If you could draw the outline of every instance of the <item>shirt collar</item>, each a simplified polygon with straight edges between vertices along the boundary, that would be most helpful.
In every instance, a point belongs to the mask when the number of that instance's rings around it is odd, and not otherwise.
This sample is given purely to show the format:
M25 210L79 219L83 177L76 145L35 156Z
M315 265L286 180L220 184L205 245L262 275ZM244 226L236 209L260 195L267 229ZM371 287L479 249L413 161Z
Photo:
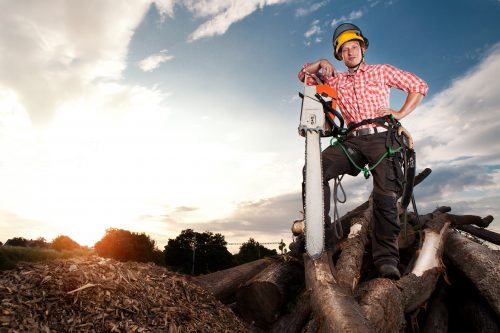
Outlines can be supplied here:
M358 70L358 71L362 71L363 72L367 71L368 67L368 66L364 61L360 66Z
M369 69L368 65L364 62L362 62L357 71L353 73L352 74L349 70L345 73L349 76L352 76L356 74L357 72L362 71L360 72L365 72Z

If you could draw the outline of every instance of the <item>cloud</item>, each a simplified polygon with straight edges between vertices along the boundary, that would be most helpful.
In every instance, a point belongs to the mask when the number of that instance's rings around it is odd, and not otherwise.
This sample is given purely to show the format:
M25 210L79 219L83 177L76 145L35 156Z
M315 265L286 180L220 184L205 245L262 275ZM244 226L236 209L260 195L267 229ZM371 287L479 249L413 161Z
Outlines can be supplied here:
M267 6L285 3L290 0L248 0L242 1L220 0L210 0L198 1L190 0L184 2L184 6L195 15L201 17L209 17L208 21L199 26L187 39L191 42L200 39L224 34L232 24L243 19L258 9L261 9Z
M200 208L195 207L179 206L181 207L176 207L174 211L177 213L192 212L197 210Z
M290 237L290 228L293 220L302 218L302 204L300 192L293 192L258 200L237 203L236 207L233 212L226 217L222 219L213 220L203 225L210 226L210 230L214 230L221 232L231 230L229 235L234 239L243 240L260 235L260 239L270 239L274 237ZM349 176L343 182L347 195L349 199L346 204L339 204L338 208L341 216L367 200L369 193L370 181L366 181L363 177L354 178ZM339 192L339 198L342 199L343 195ZM302 181L298 178L298 182Z
M266 199L237 203L233 212L226 217L219 219L210 220L202 223L190 223L188 227L198 231L202 231L209 230L215 233L222 233L228 242L246 242L250 237L262 243L267 242L278 242L282 239L287 243L292 242L290 229L292 221L302 217L300 211L302 206L299 192L298 193L286 194ZM266 246L272 248L274 246Z
M261 152L234 145L234 141L257 126L266 134L272 125L261 124L261 118L247 119L248 128L215 133L197 121L197 115L177 107L175 120L170 117L172 111L165 106L168 93L158 89L129 84L121 80L133 33L150 7L151 1L115 4L111 1L70 2L49 0L42 5L9 2L3 5L0 14L0 44L10 49L0 57L0 175L0 211L7 212L17 224L17 230L26 230L36 223L44 233L55 232L68 235L82 244L93 244L108 226L157 234L170 235L174 229L160 225L164 218L179 218L178 225L209 220L230 214L236 202L288 191L295 168L285 165L279 154L267 151ZM192 2L199 12L210 17L228 8L225 1ZM234 127L234 113L232 109L216 121L218 126L229 129ZM0 237L9 230L7 220L0 220ZM177 3L171 3L163 11L168 17ZM257 8L283 1L255 2ZM165 212L165 202L180 209ZM186 136L186 132L194 131L200 136ZM263 174L257 180L248 174ZM264 133L252 142L267 138ZM211 137L201 143L199 137ZM274 187L265 186L273 181Z
M449 205L462 213L499 216L500 210L497 205L488 204L491 198L500 196L500 174L497 169L500 164L500 138L497 131L500 126L500 82L491 78L500 76L500 44L496 44L488 50L480 63L462 76L455 79L448 88L436 94L403 120L403 124L414 136L417 155L417 165L422 168L429 167L434 171L429 178L416 189L417 199L424 207L433 208L436 203ZM465 212L466 207L474 208L473 212ZM464 206L464 202L475 203Z
M346 17L347 16L343 16L339 18L333 19L332 23L331 21L331 26L334 27L341 23L348 21L353 21L353 20L361 18L363 15L363 11L361 10L355 10L357 11L353 11Z
M26 219L18 215L7 210L0 209L0 221L6 221L1 223L0 240L4 244L8 239L16 237L23 237L29 239L35 239L43 235L50 241L56 236L55 234L47 235L46 231L42 230L44 228L39 228L43 225L39 221Z
M134 30L143 18L149 6L149 1L140 1L117 3L111 0L73 1L69 4L61 0L49 0L41 2L11 1L3 2L0 14L0 44L5 51L0 58L0 89L7 87L15 92L19 101L24 105L34 124L46 124L59 104L69 97L77 98L85 93L88 84L100 79L119 79L126 65L127 47L132 37Z
M159 52L160 53L153 54L142 60L138 63L138 65L142 70L146 72L150 72L158 68L161 64L161 63L165 62L174 58L174 56L170 55L166 55L167 51L168 50L164 49Z
M309 38L314 35L321 34L322 32L322 31L319 25L319 20L314 20L316 21L313 21L310 28L304 34L305 37Z
M162 215L156 214L141 217L145 223L141 225L142 232L146 226L151 227L156 221L158 225L148 230L148 234L153 235L160 247L168 243L168 239L175 238L181 231L189 228L199 232L209 231L215 233L220 233L225 236L226 241L233 243L246 241L251 237L260 242L279 242L282 238L287 242L291 241L290 225L293 220L301 217L299 211L301 206L300 193L291 193L260 200L239 202L234 204L234 209L223 218L199 220L194 222L189 219L189 214L193 213L199 208L189 207L165 207L166 213ZM238 248L231 248L232 252Z
M384 6L386 7L391 6L398 2L397 1L391 0L368 0L369 5L373 8L374 7L380 4L386 5Z
M478 190L482 192L490 188L497 189L493 175L489 173L487 166L468 163L463 164L457 163L448 163L438 164L433 167L433 171L426 181L419 185L415 192L420 196L425 198L426 201L438 200L445 197L450 197L450 194L457 194L469 190Z
M477 158L493 154L497 155L496 163L500 163L500 140L498 134L500 123L500 82L490 78L500 75L500 43L490 49L480 63L462 76L454 80L449 87L433 96L431 100L426 101L414 112L404 119L404 124L411 132L416 141L420 162L425 163L431 163L436 161L451 160L465 156Z
M161 92L140 87L105 83L87 87L88 91L79 99L63 101L51 121L43 130L35 130L25 119L20 105L13 105L13 114L3 118L0 130L0 183L0 210L10 211L24 220L16 225L21 231L29 224L25 221L37 221L41 229L45 228L45 233L56 232L66 234L81 243L90 244L111 224L121 220L125 224L133 222L133 216L138 216L149 210L146 202L157 196L164 184L162 175L169 166L169 162L162 157L160 145L171 140L164 127L169 117L169 111L160 106L164 97ZM7 231L8 220L0 220L0 236Z
M174 6L176 2L176 0L158 0L154 2L158 12L163 20L164 20L168 17L173 17L174 15Z
M327 4L328 4L329 0L325 0L325 1L318 2L313 4L306 8L298 8L296 11L295 15L298 17L306 16L311 14L311 13L315 12Z

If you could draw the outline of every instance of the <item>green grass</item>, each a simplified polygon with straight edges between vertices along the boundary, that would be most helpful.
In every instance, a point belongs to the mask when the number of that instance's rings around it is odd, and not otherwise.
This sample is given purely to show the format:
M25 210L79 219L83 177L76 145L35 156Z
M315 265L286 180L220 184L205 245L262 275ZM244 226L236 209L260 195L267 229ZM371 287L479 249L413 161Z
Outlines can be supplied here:
M93 254L93 250L82 249L67 251L58 251L51 249L46 249L34 247L1 246L0 247L0 270L6 270L15 268L17 262L23 261L32 262L57 259L64 259L81 256L87 256Z

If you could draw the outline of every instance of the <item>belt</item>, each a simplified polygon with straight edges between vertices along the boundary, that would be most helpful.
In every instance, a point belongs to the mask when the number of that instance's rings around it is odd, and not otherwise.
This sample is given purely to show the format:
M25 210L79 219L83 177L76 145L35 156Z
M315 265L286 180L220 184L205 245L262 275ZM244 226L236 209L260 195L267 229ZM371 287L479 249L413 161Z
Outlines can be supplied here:
M356 137L378 133L386 132L387 130L386 128L382 127L371 127L369 128L364 128L356 130L349 132L348 136Z

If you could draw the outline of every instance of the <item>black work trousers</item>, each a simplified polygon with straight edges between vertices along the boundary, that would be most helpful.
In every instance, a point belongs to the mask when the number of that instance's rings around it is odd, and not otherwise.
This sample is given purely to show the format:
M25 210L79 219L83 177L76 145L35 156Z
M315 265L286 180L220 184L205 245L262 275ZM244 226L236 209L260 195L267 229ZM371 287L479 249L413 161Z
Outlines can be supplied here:
M371 222L372 254L374 263L378 267L387 263L397 266L399 262L398 237L400 230L399 218L397 212L397 201L401 194L401 187L402 173L399 164L398 157L386 157L371 173L373 177L373 216ZM325 225L330 225L331 221L329 216L331 195L329 180L345 174L354 176L361 173L349 160L342 149L337 145L326 148L322 153L324 204ZM364 136L346 138L342 143L348 150L358 166L362 167L367 164L373 166L386 151L386 138L388 131ZM398 148L397 143L392 143L392 148ZM303 200L305 193L305 186L303 182Z

